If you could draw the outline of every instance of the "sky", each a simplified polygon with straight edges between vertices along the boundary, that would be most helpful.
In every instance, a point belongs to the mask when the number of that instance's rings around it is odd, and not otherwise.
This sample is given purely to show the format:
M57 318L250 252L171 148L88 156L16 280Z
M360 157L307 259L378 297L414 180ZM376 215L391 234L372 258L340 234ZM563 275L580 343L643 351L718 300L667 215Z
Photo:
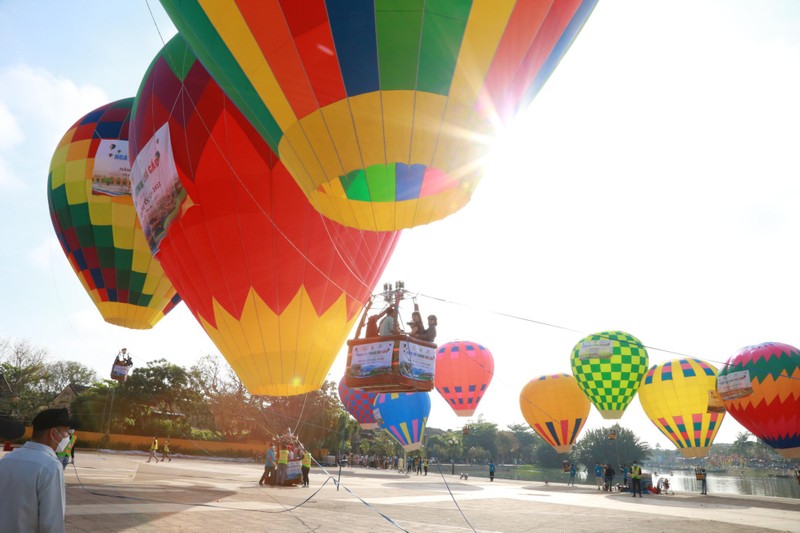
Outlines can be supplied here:
M477 413L503 426L522 422L518 394L527 381L543 374L570 373L570 350L585 334L624 329L647 345L652 365L684 354L720 366L741 347L771 341L800 345L800 284L798 278L800 211L796 208L800 190L800 3L789 1L677 1L669 3L601 0L585 27L532 105L498 135L482 181L466 208L442 221L405 231L380 283L402 280L418 297L422 313L439 315L438 342L472 340L492 350L496 373ZM72 271L58 243L50 221L46 193L48 165L59 140L74 121L103 104L135 94L148 64L175 30L158 2L40 1L0 0L0 295L0 336L47 348L52 359L81 361L105 377L119 348L127 346L138 366L161 357L188 368L204 355L219 353L183 303L147 332L106 325ZM619 422L650 444L673 449L634 400ZM456 429L464 425L435 391L429 426ZM743 428L728 415L715 442L731 442ZM341 351L329 375L337 383L345 368L346 352ZM593 407L586 428L611 427Z

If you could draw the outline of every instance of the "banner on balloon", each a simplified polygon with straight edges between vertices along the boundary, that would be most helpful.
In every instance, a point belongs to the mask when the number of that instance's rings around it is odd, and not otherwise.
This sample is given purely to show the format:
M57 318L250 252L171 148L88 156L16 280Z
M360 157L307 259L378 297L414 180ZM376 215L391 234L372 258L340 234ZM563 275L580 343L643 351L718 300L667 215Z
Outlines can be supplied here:
M598 340L582 341L578 355L581 360L592 358L596 358L600 359L609 358L613 355L613 340L609 339L602 339Z
M401 374L412 379L433 382L435 373L436 355L436 348L408 342L409 341L400 341L399 364L399 369Z
M131 172L128 155L128 141L116 139L101 139L95 156L92 177L92 194L107 196L130 196L131 192L130 179Z
M717 392L718 391L710 390L708 392L708 400L707 413L722 413L726 412L724 404L720 396Z
M141 149L134 162L131 174L134 202L140 215L140 221L152 253L156 255L160 242L164 238L169 222L176 217L186 192L180 181L173 154L168 123L164 123Z
M743 397L748 395L753 392L749 370L744 370L718 376L717 381L717 391L721 397L725 401Z
M388 342L377 342L357 345L353 346L352 353L352 362L349 369L349 375L360 378L373 376L387 374L391 371L394 342L390 341Z

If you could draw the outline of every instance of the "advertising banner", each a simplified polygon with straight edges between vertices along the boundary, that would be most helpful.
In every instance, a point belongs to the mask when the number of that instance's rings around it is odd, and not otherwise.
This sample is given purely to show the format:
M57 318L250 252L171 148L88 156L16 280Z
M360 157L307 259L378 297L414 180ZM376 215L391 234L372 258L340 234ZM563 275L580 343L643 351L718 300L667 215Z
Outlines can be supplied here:
M727 401L748 395L753 392L751 384L751 380L749 374L749 370L744 370L718 376L717 381L717 391L723 400Z
M399 370L401 375L416 380L433 382L434 378L436 357L436 349L432 347L424 346L408 341L400 341L399 350Z
M131 172L129 160L128 141L124 140L117 140L101 139L95 155L92 176L92 194L108 196L131 196L131 185L130 178Z
M355 345L352 348L349 375L358 378L364 378L391 373L392 355L395 341L383 341L378 342Z
M602 339L598 340L582 341L578 356L582 360L592 358L610 358L613 354L613 349L614 341L610 339Z

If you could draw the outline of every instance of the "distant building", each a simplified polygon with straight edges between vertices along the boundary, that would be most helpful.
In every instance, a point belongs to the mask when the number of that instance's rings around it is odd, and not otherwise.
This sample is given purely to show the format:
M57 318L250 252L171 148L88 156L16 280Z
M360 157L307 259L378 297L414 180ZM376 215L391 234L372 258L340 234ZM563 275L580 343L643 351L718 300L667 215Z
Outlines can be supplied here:
M65 387L64 390L51 400L48 407L53 408L60 408L64 407L69 409L80 394L89 388L88 386L80 385L71 383Z

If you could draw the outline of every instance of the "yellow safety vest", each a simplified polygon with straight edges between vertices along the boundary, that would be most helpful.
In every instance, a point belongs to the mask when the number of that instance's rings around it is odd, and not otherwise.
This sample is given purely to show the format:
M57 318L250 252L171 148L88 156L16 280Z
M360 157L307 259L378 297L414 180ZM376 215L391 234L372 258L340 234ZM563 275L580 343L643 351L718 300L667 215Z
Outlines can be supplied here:
M289 453L288 450L280 450L278 464L288 464Z
M154 439L151 445L151 450L153 451L157 451L158 449L158 443L157 439Z
M631 470L631 475L632 479L640 479L642 474L641 467L638 465L632 465Z
M312 457L310 453L306 452L305 452L302 459L302 466L310 468L311 464L311 461Z

